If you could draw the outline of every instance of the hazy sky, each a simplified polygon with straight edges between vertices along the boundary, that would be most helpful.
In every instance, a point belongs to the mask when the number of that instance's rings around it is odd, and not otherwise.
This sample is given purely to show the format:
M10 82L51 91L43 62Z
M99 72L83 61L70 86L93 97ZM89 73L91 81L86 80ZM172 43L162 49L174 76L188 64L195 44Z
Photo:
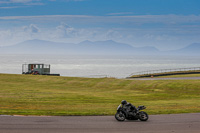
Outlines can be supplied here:
M86 40L95 41L112 40L129 44L133 46L154 46L161 50L178 49L193 43L200 43L200 0L0 0L0 46L11 45L27 40L36 39L47 40L51 41L71 43L71 42L76 43Z

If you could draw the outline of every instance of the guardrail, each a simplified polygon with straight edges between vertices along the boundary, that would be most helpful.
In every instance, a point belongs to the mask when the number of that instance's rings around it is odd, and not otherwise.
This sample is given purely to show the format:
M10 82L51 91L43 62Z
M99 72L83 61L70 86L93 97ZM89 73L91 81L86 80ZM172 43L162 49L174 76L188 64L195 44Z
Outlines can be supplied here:
M139 75L137 76L142 75L147 75L161 73L177 72L192 71L200 71L200 67L193 67L191 68L183 68L171 69L167 69L153 70L144 71L133 73L128 77L130 77L135 75Z

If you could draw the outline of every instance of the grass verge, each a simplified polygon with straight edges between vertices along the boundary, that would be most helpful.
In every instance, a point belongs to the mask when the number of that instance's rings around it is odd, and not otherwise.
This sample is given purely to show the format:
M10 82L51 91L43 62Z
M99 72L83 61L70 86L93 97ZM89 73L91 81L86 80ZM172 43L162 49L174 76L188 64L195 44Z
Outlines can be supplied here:
M0 74L0 114L11 115L115 115L117 107L123 99L125 99L135 105L143 105L147 106L146 112L150 114L160 114L183 113L193 113L200 112L200 80L160 80L146 81L132 80L108 78L83 78L61 77L48 76L24 75Z
M176 75L164 76L160 76L154 78L175 78L188 77L200 77L200 74L185 74L181 75Z

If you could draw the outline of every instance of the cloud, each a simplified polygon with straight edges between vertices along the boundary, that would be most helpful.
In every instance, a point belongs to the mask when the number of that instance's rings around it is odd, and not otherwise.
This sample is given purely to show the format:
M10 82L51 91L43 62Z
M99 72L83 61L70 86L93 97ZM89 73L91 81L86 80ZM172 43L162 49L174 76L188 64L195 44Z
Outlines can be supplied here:
M39 1L37 0L0 0L0 4L6 4L19 3L27 3L35 1Z
M185 16L181 15L148 15L130 16L96 16L78 15L43 15L39 16L10 16L0 17L0 20L37 20L46 21L44 20L59 21L67 21L77 23L94 23L98 24L101 23L122 24L128 23L133 25L137 24L154 23L158 24L159 23L174 25L178 24L189 23L200 23L200 15L189 15Z
M11 45L21 42L28 40L40 38L44 37L43 36L41 31L35 24L31 24L27 26L16 27L2 30L1 28L0 33L0 38L1 42L0 44L1 46L6 45Z
M30 5L44 5L45 1L46 0L0 0L0 4L11 4L9 5L13 4L17 4ZM55 2L65 2L76 1L74 2L83 1L87 1L85 0L48 0L46 1Z
M10 0L11 3L26 3L34 1L35 0Z
M73 28L67 24L65 23L61 23L61 25L57 26L57 29L60 30L68 31L69 29L69 31L73 30Z
M48 0L51 1L59 1L64 2L77 1L87 1L85 0Z
M48 41L64 42L77 43L81 41L88 40L94 41L107 40L113 40L118 42L127 43L134 46L154 46L160 49L171 49L180 48L194 42L200 42L200 15L189 15L185 16L181 15L151 15L129 16L98 16L76 15L43 15L41 16L10 16L0 17L0 33L1 31L0 38L1 42L8 45L10 44L14 44L17 42L33 39L50 40Z
M52 20L50 21L55 21L55 20L57 21L69 19L82 19L86 18L84 19L94 18L95 16L79 15L41 15L39 16L8 16L0 17L0 20L21 20L25 21L25 20L29 21L34 20L41 21L39 20L44 21L46 20L47 21Z
M8 7L0 7L0 9L10 9L17 8L21 8L21 6L14 6L10 7L6 6Z
M76 36L77 32L74 28L65 23L60 23L62 24L56 27L56 32L59 37L65 37L63 38L67 37L65 38L69 37L73 37Z
M6 9L19 8L26 6L32 6L39 5L43 5L45 4L40 1L42 0L0 0L0 5L4 5L5 6L0 8L2 9Z
M24 28L24 31L31 33L35 33L33 34L38 33L40 32L40 30L36 25L32 24L28 25L30 26L26 26L22 27Z
M117 13L110 13L106 15L114 16L118 16L119 15L120 16L134 14L131 12L121 12Z

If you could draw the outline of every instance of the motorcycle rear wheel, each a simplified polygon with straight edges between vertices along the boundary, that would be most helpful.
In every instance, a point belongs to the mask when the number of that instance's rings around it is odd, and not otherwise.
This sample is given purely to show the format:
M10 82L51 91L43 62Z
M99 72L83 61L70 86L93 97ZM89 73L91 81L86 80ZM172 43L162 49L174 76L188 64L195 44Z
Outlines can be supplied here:
M119 112L118 114L118 111L115 115L116 120L120 121L124 121L125 119L125 115L123 113Z

